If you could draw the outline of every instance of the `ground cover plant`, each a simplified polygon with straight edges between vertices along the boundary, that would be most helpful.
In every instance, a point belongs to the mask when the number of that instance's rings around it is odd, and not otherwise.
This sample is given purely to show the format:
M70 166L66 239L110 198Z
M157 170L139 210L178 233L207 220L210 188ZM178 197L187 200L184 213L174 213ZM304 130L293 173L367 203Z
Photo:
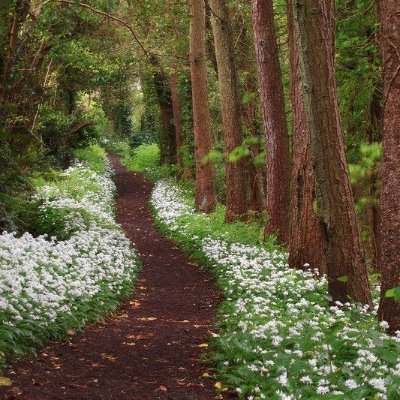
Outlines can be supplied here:
M53 172L51 181L38 176L33 179L36 193L32 201L37 204L37 219L35 228L41 235L35 236L27 232L20 236L12 232L4 232L0 237L0 364L10 357L33 351L51 338L60 338L66 335L67 330L80 328L86 323L95 321L117 307L121 299L130 294L138 271L139 263L136 253L114 219L114 202L115 186L112 180L112 171L104 151L96 146L77 152L80 159L64 172Z
M155 186L151 201L157 222L163 231L212 267L226 299L221 307L219 321L220 332L213 341L213 357L220 379L228 386L237 390L240 398L253 399L392 399L398 399L400 395L400 331L394 338L383 333L388 324L376 321L376 309L370 310L365 306L328 301L326 277L317 277L315 271L305 272L288 268L286 254L278 249L258 243L257 229L245 235L239 223L225 227L218 217L218 213L209 215L194 212L193 196L188 189L182 189L175 180L160 180Z

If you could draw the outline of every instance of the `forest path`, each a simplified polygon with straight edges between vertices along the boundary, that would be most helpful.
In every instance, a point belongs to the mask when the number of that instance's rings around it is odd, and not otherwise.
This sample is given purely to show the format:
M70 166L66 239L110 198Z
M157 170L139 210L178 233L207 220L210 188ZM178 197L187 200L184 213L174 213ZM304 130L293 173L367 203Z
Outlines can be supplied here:
M143 266L134 296L123 304L119 310L99 324L91 326L76 335L68 342L51 345L41 351L37 359L23 361L16 364L5 374L13 380L13 393L23 392L15 399L38 400L98 400L102 399L135 400L167 399L172 400L210 400L216 398L212 379L202 376L208 368L199 359L212 329L212 324L220 298L212 277L208 272L196 265L169 240L160 235L154 226L148 204L152 187L141 175L126 170L115 155L110 157L116 172L117 198L117 220L138 250L142 260ZM11 392L0 389L0 398L13 399Z

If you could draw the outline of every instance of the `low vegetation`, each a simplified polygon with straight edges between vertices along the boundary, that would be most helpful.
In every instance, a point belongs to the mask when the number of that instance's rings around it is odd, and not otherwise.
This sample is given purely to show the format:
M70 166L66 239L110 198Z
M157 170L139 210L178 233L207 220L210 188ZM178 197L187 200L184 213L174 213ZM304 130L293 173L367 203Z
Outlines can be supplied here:
M114 202L115 186L111 179L112 171L104 152L99 146L93 146L77 152L78 160L66 170L52 173L52 180L37 176L33 181L36 193L31 201L36 205L36 220L34 230L40 233L37 237L28 232L21 235L6 231L0 237L0 364L10 357L33 351L51 338L63 338L69 331L81 328L86 322L94 322L118 306L120 300L130 294L140 264L135 252L114 219Z

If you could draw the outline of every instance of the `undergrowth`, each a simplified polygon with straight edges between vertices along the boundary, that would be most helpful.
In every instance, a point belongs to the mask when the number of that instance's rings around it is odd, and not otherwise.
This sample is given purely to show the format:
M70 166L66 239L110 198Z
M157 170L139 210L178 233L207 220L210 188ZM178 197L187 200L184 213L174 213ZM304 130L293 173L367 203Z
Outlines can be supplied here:
M138 257L114 219L114 202L115 186L111 179L112 172L104 151L96 145L75 153L81 160L65 171L51 171L31 178L36 193L31 202L35 208L35 236L27 232L21 235L5 232L0 235L0 365L25 353L33 353L51 339L60 339L89 322L95 322L104 316L108 311L116 309L122 299L128 296L132 291L139 266Z

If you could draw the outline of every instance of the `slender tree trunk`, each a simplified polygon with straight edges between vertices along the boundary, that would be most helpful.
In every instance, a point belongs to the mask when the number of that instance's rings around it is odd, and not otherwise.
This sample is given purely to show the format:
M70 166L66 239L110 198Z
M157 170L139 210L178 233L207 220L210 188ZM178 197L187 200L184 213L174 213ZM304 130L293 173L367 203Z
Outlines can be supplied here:
M208 93L206 55L205 22L205 4L204 0L190 0L190 58L192 89L192 96L196 166L196 195L195 202L197 210L205 212L209 212L213 211L216 205L215 188L215 174L214 167L211 161L205 161L204 159L211 150L213 141L211 132L208 99Z
M310 138L302 90L302 83L298 52L296 46L292 12L293 0L288 0L288 29L290 73L290 80L292 111L293 120L292 131L293 164L292 169L292 219L290 235L290 246L289 265L295 268L304 269L307 263L307 268L318 269L321 274L327 274L326 263L321 233L319 228L317 215L314 213L313 206L315 199L315 179L312 166L311 153L309 146Z
M379 311L379 319L388 321L390 326L389 331L393 333L400 329L400 303L391 298L385 296L387 290L396 287L400 286L400 158L400 111L399 107L400 91L400 3L396 0L379 0L381 24L381 46L383 70L384 94L383 127L383 154L381 200L381 229L382 247L380 263L381 267L381 299Z
M211 10L211 18L216 54L221 104L226 157L226 222L232 222L236 220L245 218L247 209L246 192L246 161L242 159L233 162L229 161L229 155L235 148L241 145L243 141L243 137L241 121L241 114L240 99L232 33L232 28L226 0L210 0Z
M161 163L169 165L176 163L177 158L176 143L176 136L174 122L174 118L171 91L169 85L169 79L156 57L153 54L150 58L150 62L154 69L153 74L153 80L157 96L160 112L162 128L162 134L160 140L160 153Z
M172 101L174 120L174 124L176 136L177 160L178 167L181 175L183 169L182 149L183 141L183 133L182 110L182 105L180 95L178 89L178 74L175 72L170 75L169 80L170 84Z
M293 5L293 10L303 86L304 101L310 135L311 152L316 180L316 193L319 221L326 253L329 290L333 299L345 302L350 299L370 305L371 301L364 254L360 239L360 231L354 208L353 197L345 154L343 135L340 122L337 100L333 50L333 20L334 0L296 0Z
M267 159L266 186L266 206L269 218L266 228L266 234L276 234L279 241L284 244L288 244L289 234L290 212L290 160L287 128L282 80L274 22L273 7L272 0L252 0L253 24L256 57L259 75L260 91Z
M246 21L241 21L240 28L235 28L240 31L236 44L237 54L236 58L239 75L243 77L240 83L240 91L246 93L242 106L242 113L243 129L246 133L248 137L260 140L264 133L261 124L260 103L258 93L257 70L254 51L252 30L250 33L246 27ZM248 205L248 211L253 212L260 212L265 211L266 207L265 180L266 171L265 164L255 164L254 161L259 156L262 151L261 143L249 144L250 155L246 159L249 194Z
M260 212L266 210L265 179L265 164L258 165L254 164L254 160L261 152L261 146L257 143L250 146L251 155L247 163L247 168L249 191L249 199L248 210ZM243 118L244 126L253 138L260 138L262 134L260 124L258 122L256 97L247 103L244 107ZM251 93L257 93L256 78L256 74L249 73L246 82L246 92Z

